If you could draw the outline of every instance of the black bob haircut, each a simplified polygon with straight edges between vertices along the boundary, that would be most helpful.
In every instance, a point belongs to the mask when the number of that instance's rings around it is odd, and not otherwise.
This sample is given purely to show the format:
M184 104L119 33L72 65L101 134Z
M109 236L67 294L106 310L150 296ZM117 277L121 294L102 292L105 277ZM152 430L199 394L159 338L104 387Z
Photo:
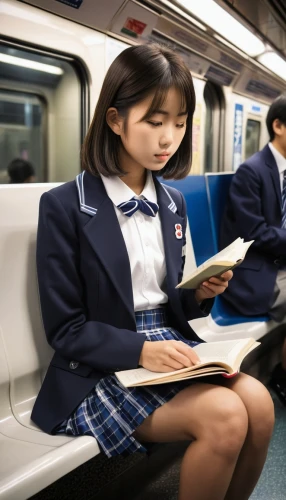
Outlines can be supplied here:
M16 184L20 183L24 183L29 177L34 176L35 176L35 171L33 166L29 161L21 159L22 158L17 158L13 160L10 163L7 168L8 174L10 178L10 183Z
M190 172L192 152L192 122L195 105L195 94L192 78L189 70L180 57L168 47L157 44L151 44L128 47L112 63L105 77L92 122L90 126L82 148L81 158L82 162L82 169L88 171L94 175L121 176L125 174L119 164L119 149L121 142L121 138L113 132L106 122L106 112L111 107L115 107L122 118L128 118L128 111L134 106L149 96L154 95L151 104L142 121L150 118L162 105L170 88L175 87L181 93L181 108L188 113L185 135L178 149L163 169L155 173L166 179L182 179Z
M276 99L274 101L271 105L268 111L268 113L266 119L266 123L268 131L270 137L270 141L274 141L275 135L273 128L273 124L274 120L278 119L282 124L286 126L286 96L285 94L280 96Z

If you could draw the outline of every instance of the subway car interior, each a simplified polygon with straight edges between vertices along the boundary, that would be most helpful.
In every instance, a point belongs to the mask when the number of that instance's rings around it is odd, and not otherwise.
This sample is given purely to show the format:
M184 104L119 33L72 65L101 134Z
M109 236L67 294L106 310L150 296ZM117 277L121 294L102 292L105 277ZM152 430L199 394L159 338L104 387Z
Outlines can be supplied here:
M102 454L96 440L90 436L75 437L45 434L31 421L31 411L53 353L46 340L42 324L37 285L35 254L39 199L43 193L62 183L74 180L81 170L80 153L107 70L115 58L128 46L157 42L168 45L182 57L193 77L196 96L196 105L193 122L193 149L191 174L182 181L163 181L181 191L186 199L188 216L186 274L218 252L219 229L230 183L239 165L270 142L265 120L270 104L286 91L286 0L115 0L0 0L0 284L0 500L98 499L147 500L159 499L174 500L178 498L179 467L187 443L149 444L147 453L109 459ZM227 308L218 298L208 317L192 320L191 325L199 337L206 341L229 340L252 337L261 343L261 347L249 355L243 363L242 370L267 384L272 369L278 363L286 327L285 322L278 323L268 317L244 317ZM275 427L266 464L250 500L282 500L286 498L286 412L283 403L272 393L275 407ZM35 183L10 184L7 167L16 158L27 160L34 166Z

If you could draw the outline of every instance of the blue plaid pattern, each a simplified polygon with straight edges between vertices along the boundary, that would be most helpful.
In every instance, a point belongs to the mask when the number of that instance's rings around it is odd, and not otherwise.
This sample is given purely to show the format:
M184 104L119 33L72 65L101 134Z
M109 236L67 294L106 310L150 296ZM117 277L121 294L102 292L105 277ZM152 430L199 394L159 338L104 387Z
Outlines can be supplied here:
M103 452L109 457L115 456L119 454L130 454L138 451L145 452L145 447L132 436L135 429L155 410L174 397L178 392L191 383L190 381L153 386L127 388L123 387L114 375L108 375L99 381L95 387L67 420L61 424L57 432L75 436L80 435L87 435L94 436ZM193 348L198 342L187 341L175 330L167 327L167 320L164 307L152 310L135 312L137 331L145 333L147 340L151 341L170 340L182 340Z
M286 228L286 169L284 172L283 182L282 195L282 221L281 226L282 228Z
M127 216L130 217L138 210L147 215L153 217L155 217L158 211L159 207L157 204L149 201L146 198L142 199L138 199L134 197L130 200L125 202L120 203L117 207L118 208Z

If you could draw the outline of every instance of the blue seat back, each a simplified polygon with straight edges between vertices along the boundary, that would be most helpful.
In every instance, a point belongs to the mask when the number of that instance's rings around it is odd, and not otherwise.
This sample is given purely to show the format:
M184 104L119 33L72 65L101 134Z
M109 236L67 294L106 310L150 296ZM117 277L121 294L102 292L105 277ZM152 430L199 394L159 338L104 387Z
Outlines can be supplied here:
M224 210L226 203L230 185L234 174L233 173L225 174L205 174L206 184L206 189L208 200L208 204L210 215L210 220L213 237L214 247L214 253L217 253L219 250L219 239L220 227Z
M160 179L160 181L167 185L178 189L184 196L187 206L187 212L193 246L197 267L206 260L216 253L214 243L212 232L211 222L209 213L208 200L206 189L206 182L204 176L188 176L185 179L174 181Z
M204 176L190 176L182 180L176 181L166 181L161 179L162 182L181 191L185 198L187 205L187 211L189 222L192 241L197 267L219 251L219 234L222 217L228 194L231 181L234 174L229 174L207 174ZM258 321L266 321L270 319L267 316L259 317L245 317L236 312L221 296L217 296L211 314L214 321L221 326L228 326L239 323Z

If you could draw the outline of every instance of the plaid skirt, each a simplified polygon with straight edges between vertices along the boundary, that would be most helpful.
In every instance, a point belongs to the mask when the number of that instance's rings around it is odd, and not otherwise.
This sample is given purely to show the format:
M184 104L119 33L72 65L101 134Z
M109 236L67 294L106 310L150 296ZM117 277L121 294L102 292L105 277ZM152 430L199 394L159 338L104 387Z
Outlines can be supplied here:
M74 436L83 435L94 436L103 452L109 457L115 456L119 454L130 454L136 452L146 452L145 447L132 436L136 428L155 410L171 399L181 390L192 382L188 381L141 387L124 388L118 380L115 375L109 375L101 379L68 419L61 424L56 432ZM181 340L193 348L198 342L186 341L176 330L167 327L165 308L159 308L151 310L135 312L137 331L145 334L148 341L175 340Z

